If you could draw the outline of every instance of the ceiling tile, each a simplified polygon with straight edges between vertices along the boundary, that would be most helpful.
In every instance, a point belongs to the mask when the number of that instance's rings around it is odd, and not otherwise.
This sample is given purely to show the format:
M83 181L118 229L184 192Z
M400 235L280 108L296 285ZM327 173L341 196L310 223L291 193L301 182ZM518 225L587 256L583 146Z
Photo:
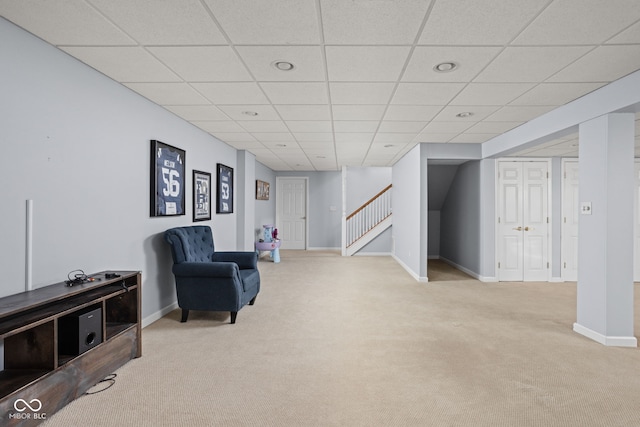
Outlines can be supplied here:
M242 150L248 150L255 154L255 151L260 149L264 149L265 148L263 144L257 141L230 141L228 144L237 149Z
M399 84L391 102L392 104L415 105L446 105L466 86L462 83L399 83Z
M200 92L212 102L218 105L227 105L242 104L246 105L255 104L269 104L269 101L257 83L251 82L231 82L227 83L192 83L193 88Z
M90 0L91 4L95 6L121 28L143 45L199 45L226 44L226 40L215 23L199 0L183 0L179 2L148 0Z
M246 131L234 121L228 120L226 121L193 121L192 123L204 130L210 133L227 132L236 132L241 133Z
M335 139L336 143L369 143L373 140L374 133L371 132L367 133L339 133L335 132Z
M335 132L375 132L377 129L380 122L376 121L334 121L334 128Z
M472 122L457 119L457 121L432 121L427 124L423 130L423 132L428 133L450 133L457 134L464 131L474 124Z
M417 132L409 133L380 133L380 132L375 135L373 142L376 143L384 143L405 144L410 142L417 136Z
M428 132L424 132L415 137L414 141L421 143L445 143L449 142L452 138L456 137L459 133L448 133Z
M470 83L451 101L451 105L502 105L507 104L533 87L535 84L527 83Z
M303 120L299 121L287 121L286 123L288 127L291 132L312 133L323 132L327 132L329 133L333 131L331 121L328 120L324 121L310 121Z
M403 46L325 46L329 81L365 81L394 82L399 78L411 48Z
M334 120L380 120L384 114L387 106L381 105L333 105L332 110Z
M262 140L261 143L266 147L270 149L275 152L279 149L294 149L301 150L301 148L296 141L280 140L267 140L269 141Z
M283 121L259 121L253 120L251 121L238 121L237 123L243 127L247 131L252 133L261 132L287 133L288 130Z
M537 44L552 45L576 45L601 44L640 18L640 2L625 0L608 0L604 2L600 0L555 0L514 40L513 44L533 45Z
M225 46L187 46L175 47L149 47L148 50L184 79L193 82L241 81L253 81L252 77L231 47Z
M310 82L265 82L259 84L273 104L328 104L329 100L328 96L326 83Z
M83 62L113 79L120 82L175 82L182 81L179 77L158 60L141 47L83 47L74 46L70 47L62 47L61 49Z
M220 109L212 105L189 105L181 106L167 105L166 108L186 120L202 120L204 121L209 120L218 121L229 120L229 117L224 114Z
M316 144L322 145L328 143L333 143L333 133L319 132L295 132L294 136L301 145L308 146Z
M506 132L524 123L523 121L507 122L496 122L498 121L491 122L487 121L483 121L475 124L467 130L468 133L485 134L498 134Z
M22 0L18 1L0 1L0 16L26 29L35 35L54 45L99 46L134 45L138 44L83 0L72 0L61 2L56 2L37 0Z
M547 80L550 82L609 82L617 79L639 69L640 69L640 45L624 45L616 46L608 45L599 47L594 50L555 75Z
M390 105L384 117L385 120L398 121L429 121L443 108L440 106L417 106L395 105Z
M204 105L211 103L192 88L187 83L127 83L126 86L143 96L160 105Z
M391 97L396 83L355 83L331 82L329 84L332 104L381 104L386 105Z
M430 14L420 39L419 44L474 45L503 45L509 43L536 15L547 4L549 0L511 0L507 2L503 0L476 0L472 1L437 1Z
M501 47L455 47L419 46L415 48L407 67L402 77L402 81L407 82L466 82L470 81L492 61L502 49ZM441 73L434 71L434 66L444 62L454 62L459 65L454 71Z
M275 107L279 113L283 120L299 120L312 121L319 120L317 121L330 120L331 118L330 110L328 105L276 105Z
M233 120L280 120L279 115L273 107L269 105L226 105L218 107ZM256 116L244 114L247 112L253 112L258 114Z
M425 121L390 121L386 120L388 121L383 121L380 125L379 132L398 133L419 133L425 126L429 122Z
M316 9L316 1L310 0L204 0L213 13L224 31L234 44L300 44L320 44L319 18Z
M252 134L257 140L265 142L271 142L275 141L282 142L296 142L294 137L291 133L285 132L252 132Z
M603 85L603 83L543 83L536 86L526 93L511 102L512 105L563 105L597 89Z
M484 119L491 114L498 110L499 107L495 106L446 106L434 119L434 121L453 122L478 122ZM464 117L458 117L457 114L464 112L469 112L474 113L470 116Z
M474 80L478 82L530 82L534 83L541 82L568 65L589 51L591 47L581 46L566 47L549 46L545 47L508 47Z
M257 81L325 81L325 68L321 46L236 46L237 51ZM276 68L273 64L279 61L285 61L293 64L294 68L289 71L283 71Z
M214 135L219 139L224 142L231 141L250 141L254 139L253 136L248 133L244 132L215 132Z
M415 41L417 34L430 3L423 0L366 1L321 0L322 16L325 44L357 44L361 45L374 44L411 44Z
M640 40L640 21L630 27L608 41L607 44L637 44Z
M525 122L537 117L553 109L553 106L505 106L489 116L484 120L489 121L496 121L501 122L516 121Z

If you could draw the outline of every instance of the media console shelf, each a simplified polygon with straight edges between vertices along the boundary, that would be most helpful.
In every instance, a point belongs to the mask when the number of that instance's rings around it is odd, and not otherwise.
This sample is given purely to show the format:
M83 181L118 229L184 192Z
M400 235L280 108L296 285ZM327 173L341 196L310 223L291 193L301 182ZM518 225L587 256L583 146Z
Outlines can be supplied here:
M3 350L4 370L0 370L0 426L32 426L40 423L130 360L141 356L141 273L136 271L111 271L90 275L93 281L68 287L65 281L27 292L0 298L0 345ZM110 277L114 273L119 277Z

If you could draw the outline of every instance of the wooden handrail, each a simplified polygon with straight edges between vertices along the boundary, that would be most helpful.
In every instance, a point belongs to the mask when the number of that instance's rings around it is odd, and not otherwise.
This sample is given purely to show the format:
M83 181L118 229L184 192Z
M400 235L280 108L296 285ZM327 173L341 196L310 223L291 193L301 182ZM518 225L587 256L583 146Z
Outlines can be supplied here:
M392 188L392 184L389 184L389 185L378 193L356 210L348 216L347 216L346 220L348 220L354 216L359 212L365 208L381 195L387 191Z

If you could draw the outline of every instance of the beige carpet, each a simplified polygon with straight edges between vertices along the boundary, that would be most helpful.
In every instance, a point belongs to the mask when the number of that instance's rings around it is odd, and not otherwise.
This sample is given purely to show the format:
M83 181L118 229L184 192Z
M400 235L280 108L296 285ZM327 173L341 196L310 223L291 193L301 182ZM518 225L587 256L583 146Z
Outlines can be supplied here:
M262 290L255 305L242 308L235 325L228 324L228 314L192 312L188 323L180 324L178 310L143 330L143 356L119 369L115 385L103 392L76 400L47 421L46 426L427 426L640 426L640 349L607 348L571 331L575 316L575 283L482 283L462 275L461 280L418 283L389 257L341 257L335 253L282 251L280 264L261 260Z

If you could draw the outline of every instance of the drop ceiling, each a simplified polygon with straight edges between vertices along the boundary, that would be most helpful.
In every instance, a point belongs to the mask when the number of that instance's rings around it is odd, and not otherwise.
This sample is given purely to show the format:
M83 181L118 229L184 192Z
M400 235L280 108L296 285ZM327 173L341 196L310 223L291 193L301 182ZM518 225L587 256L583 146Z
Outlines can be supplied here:
M640 2L636 0L486 0L463 1L435 0L125 0L0 0L0 15L237 149L251 151L261 163L275 170L336 170L343 166L391 166L419 142L479 144L624 76L640 69ZM577 156L576 134L516 153L525 156ZM454 71L438 72L433 67L446 62L456 63ZM285 72L274 65L278 62L293 63L293 69Z

